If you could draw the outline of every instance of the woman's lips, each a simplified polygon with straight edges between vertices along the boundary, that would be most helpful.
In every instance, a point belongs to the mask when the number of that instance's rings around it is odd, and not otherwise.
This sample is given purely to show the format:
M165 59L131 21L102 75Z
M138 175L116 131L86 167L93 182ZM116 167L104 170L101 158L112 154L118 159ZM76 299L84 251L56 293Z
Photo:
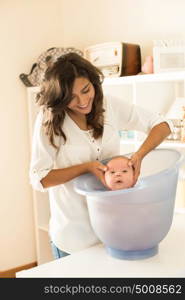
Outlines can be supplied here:
M78 106L78 107L83 109L88 107L89 103L88 105L80 106Z
M91 99L88 103L88 104L83 105L79 105L77 106L81 109L85 109L89 107L91 103Z

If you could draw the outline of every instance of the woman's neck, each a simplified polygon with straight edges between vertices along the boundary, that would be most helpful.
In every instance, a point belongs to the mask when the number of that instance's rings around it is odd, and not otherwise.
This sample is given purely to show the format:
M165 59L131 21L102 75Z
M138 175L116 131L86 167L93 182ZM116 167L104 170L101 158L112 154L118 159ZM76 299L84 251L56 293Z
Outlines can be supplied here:
M82 114L78 114L74 113L73 112L69 110L68 112L67 110L67 113L71 119L75 122L78 127L83 130L88 130L92 128L93 127L89 127L87 124L87 122L86 115Z

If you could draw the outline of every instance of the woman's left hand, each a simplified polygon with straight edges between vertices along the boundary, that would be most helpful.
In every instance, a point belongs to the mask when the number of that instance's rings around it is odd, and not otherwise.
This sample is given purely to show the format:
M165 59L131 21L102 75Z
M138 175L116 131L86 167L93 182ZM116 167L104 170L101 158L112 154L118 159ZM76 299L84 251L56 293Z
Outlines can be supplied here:
M134 186L136 183L140 174L140 170L141 166L142 158L139 154L138 152L135 152L131 157L129 160L128 165L133 167L134 171L134 182L132 186Z

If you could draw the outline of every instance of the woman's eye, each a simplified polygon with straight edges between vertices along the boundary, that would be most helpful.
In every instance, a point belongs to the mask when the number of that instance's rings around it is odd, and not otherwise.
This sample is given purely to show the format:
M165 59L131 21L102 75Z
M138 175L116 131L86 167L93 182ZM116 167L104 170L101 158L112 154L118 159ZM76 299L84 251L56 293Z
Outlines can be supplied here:
M126 170L121 171L124 173L125 173L128 171Z
M116 172L112 171L111 170L111 174L114 174Z
M88 89L82 92L85 94L88 93L90 90L91 89Z

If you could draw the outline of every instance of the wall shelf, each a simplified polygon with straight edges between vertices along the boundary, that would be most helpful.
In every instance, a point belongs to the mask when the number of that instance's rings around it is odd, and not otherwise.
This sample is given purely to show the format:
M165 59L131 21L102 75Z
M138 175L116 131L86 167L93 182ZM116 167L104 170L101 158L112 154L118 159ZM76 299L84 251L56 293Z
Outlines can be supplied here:
M136 83L158 82L170 82L185 81L185 71L181 71L179 72L162 73L152 74L141 74L130 76L117 77L107 78L104 79L103 86L110 85L116 85L131 84Z
M175 141L169 141L171 140L162 142L160 146L165 147L183 148L185 149L185 142ZM120 139L120 144L135 145L135 144L139 145L143 142L141 141L137 141L136 139L132 139L128 140Z

